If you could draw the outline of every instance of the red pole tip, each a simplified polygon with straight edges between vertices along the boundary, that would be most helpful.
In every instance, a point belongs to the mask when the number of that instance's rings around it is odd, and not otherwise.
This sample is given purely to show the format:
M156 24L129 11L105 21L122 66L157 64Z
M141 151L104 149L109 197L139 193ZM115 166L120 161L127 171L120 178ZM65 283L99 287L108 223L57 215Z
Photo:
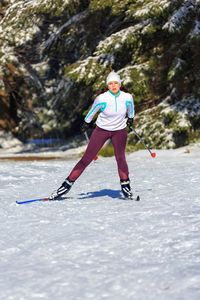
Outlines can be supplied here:
M156 157L156 153L154 152L155 153L151 153L152 158L153 157Z
M95 162L98 158L99 157L95 156L94 160Z

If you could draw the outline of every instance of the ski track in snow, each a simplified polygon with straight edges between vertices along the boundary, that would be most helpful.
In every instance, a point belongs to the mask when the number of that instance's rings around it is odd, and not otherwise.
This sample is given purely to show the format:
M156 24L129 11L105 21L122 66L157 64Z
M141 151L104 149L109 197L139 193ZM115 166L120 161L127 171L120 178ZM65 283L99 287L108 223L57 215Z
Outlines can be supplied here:
M14 201L46 197L61 184L77 160L33 162L0 162L0 217L1 227L0 250L0 299L13 300L51 299L62 300L95 299L124 300L128 299L143 300L195 300L200 299L200 190L199 180L200 150L187 154L179 150L159 150L156 158L152 159L146 150L133 153L127 157L133 191L141 197L140 202L120 199L120 188L115 158L99 158L97 162L90 165L74 185L69 195L75 198L58 202L37 202L29 204L17 205Z

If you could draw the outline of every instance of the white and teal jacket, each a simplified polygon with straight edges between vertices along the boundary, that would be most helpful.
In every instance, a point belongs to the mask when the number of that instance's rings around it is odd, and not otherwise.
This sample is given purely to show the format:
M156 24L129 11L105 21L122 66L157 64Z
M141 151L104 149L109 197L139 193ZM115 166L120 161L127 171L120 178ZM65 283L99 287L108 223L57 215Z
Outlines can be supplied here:
M118 95L114 94L108 90L108 91L99 95L95 100L90 110L85 118L85 122L90 123L95 115L99 110L101 111L98 116L96 123L97 126L101 128L106 130L113 131L122 129L126 127L126 114L130 118L134 118L134 104L133 99L131 94L124 92L120 90Z

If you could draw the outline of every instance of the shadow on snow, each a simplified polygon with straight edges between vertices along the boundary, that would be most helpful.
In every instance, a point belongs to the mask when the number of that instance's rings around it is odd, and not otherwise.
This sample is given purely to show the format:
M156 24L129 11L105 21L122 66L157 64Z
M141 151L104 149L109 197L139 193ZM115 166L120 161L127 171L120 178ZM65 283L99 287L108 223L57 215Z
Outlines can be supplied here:
M91 192L83 193L79 194L79 199L88 199L92 198L103 197L107 196L114 199L117 199L126 200L122 197L121 190L115 190L107 189L103 189L103 190Z

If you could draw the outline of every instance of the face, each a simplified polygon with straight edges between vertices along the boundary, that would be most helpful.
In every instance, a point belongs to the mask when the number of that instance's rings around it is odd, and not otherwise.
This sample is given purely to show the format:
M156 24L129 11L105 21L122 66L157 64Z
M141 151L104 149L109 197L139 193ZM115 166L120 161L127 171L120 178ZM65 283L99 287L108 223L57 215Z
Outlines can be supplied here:
M108 88L113 94L117 95L119 92L120 87L120 83L116 81L112 81L108 83Z

